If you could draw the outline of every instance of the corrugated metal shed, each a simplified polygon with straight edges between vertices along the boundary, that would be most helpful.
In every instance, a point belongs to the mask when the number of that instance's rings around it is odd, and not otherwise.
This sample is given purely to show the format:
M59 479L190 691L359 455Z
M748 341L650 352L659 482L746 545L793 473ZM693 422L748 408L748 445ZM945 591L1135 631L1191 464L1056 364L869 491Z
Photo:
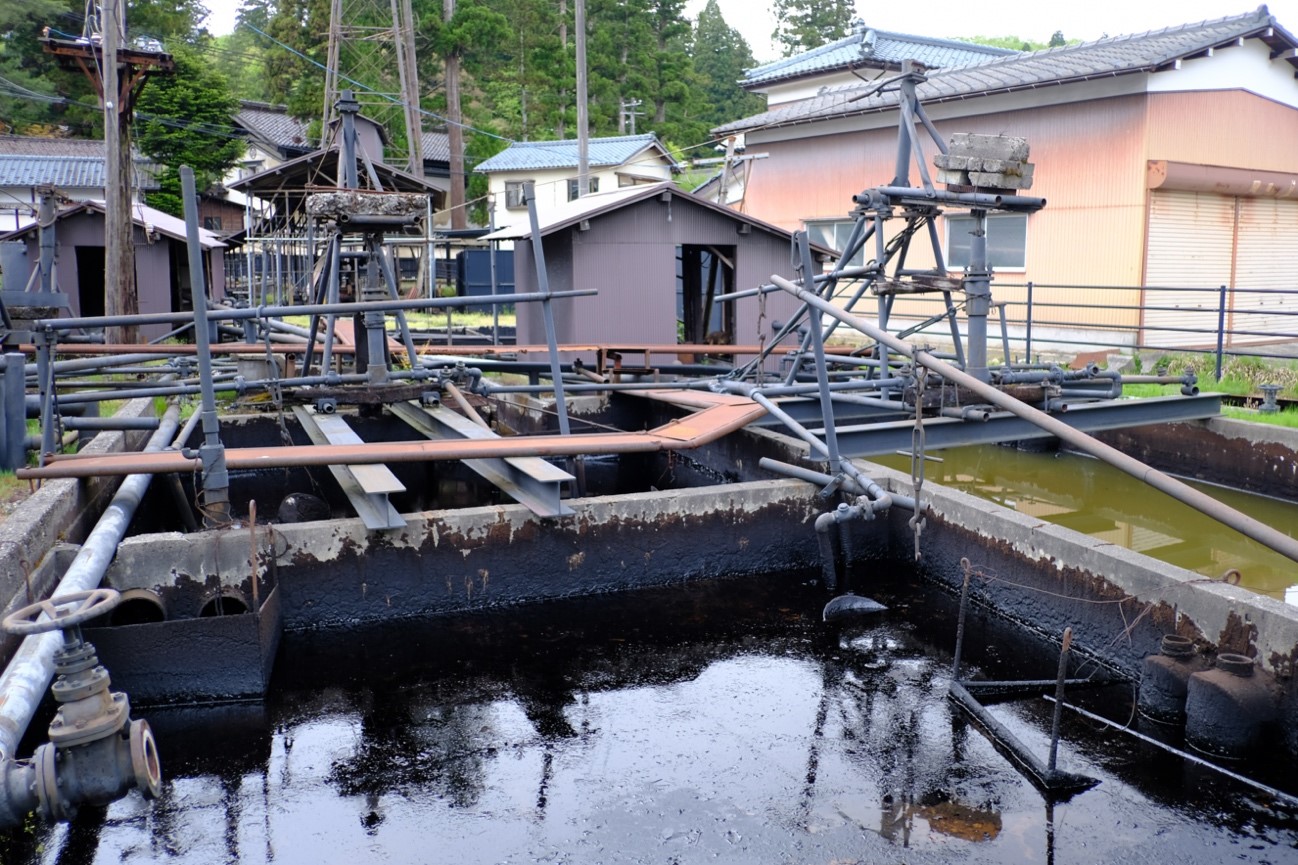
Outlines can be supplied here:
M1262 7L1247 14L1139 34L1104 38L1097 41L1002 58L977 65L933 72L916 88L919 101L930 104L999 92L1009 92L1096 78L1155 71L1173 67L1177 62L1234 44L1240 38L1259 38L1280 53L1298 47L1298 42ZM819 95L716 128L713 134L724 135L760 127L783 126L889 110L896 106L897 91L882 92L858 100L872 85L861 83L827 88ZM1298 56L1288 60L1298 68Z
M480 164L474 169L479 172L522 171L567 168L575 168L578 164L578 143L575 139L554 141L515 142L503 151ZM589 139L588 160L591 167L621 165L647 150L657 150L666 162L673 163L671 156L662 146L654 134L595 138Z
M156 233L183 242L187 241L186 222L169 214L141 204L133 204L131 208L133 223L149 232ZM105 205L103 201L84 201L72 207L59 210L55 220L60 221L84 212L105 214ZM219 249L227 246L214 232L199 227L199 243L205 249ZM37 227L34 219L23 227L4 236L5 240L18 240L36 231Z
M958 41L925 37L868 28L862 24L846 37L803 53L746 70L742 85L748 87L852 68L899 68L902 60L913 59L930 69L965 66L1019 53L1013 50Z

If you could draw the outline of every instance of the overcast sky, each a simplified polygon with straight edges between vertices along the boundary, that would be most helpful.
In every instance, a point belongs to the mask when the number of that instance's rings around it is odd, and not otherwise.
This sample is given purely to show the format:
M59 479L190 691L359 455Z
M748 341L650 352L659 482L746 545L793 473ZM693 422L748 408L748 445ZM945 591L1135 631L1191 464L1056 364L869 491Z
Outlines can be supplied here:
M1246 0L1179 0L1163 3L1134 0L1087 0L1064 3L1057 0L923 0L891 0L887 2L857 2L860 17L871 27L907 33L940 37L1012 35L1034 41L1046 41L1058 29L1069 39L1091 40L1107 35L1126 34L1245 13L1257 7ZM717 0L728 23L746 38L759 61L775 60L780 54L769 39L775 27L768 0ZM210 14L207 25L217 35L232 31L238 0L204 0ZM1275 0L1267 6L1289 32L1298 32L1298 0ZM707 0L687 0L687 15L696 16Z

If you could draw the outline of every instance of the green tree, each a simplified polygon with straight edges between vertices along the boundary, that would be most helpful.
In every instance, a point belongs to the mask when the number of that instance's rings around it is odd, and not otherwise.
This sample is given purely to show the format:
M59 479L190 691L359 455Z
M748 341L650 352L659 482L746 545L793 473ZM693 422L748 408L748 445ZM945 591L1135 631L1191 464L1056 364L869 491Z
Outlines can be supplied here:
M771 37L783 46L785 56L790 56L844 37L848 34L851 19L854 14L854 4L849 0L775 0L773 7L778 25Z
M710 0L700 13L695 29L692 46L692 58L700 92L705 108L701 118L710 128L761 111L765 105L762 97L745 91L737 82L743 78L745 70L756 65L750 47L741 35L724 20L716 0Z
M45 53L40 43L43 28L50 27L54 36L60 38L75 38L80 32L79 20L82 9L78 0L25 0L17 3L0 1L0 132L46 135L72 133L89 134L103 122L94 106L95 97L89 80L81 73L61 70L52 56Z
M1067 45L1068 42L1063 35L1061 30L1057 30L1052 34L1047 47L1061 47Z
M230 92L226 81L201 57L188 47L174 48L175 74L159 78L143 91L138 101L134 129L135 140L140 150L163 167L158 179L161 190L149 195L149 204L179 217L183 211L178 168L184 164L193 168L199 190L205 190L218 181L237 161L244 151L244 140L231 134L231 120L238 108L238 101Z

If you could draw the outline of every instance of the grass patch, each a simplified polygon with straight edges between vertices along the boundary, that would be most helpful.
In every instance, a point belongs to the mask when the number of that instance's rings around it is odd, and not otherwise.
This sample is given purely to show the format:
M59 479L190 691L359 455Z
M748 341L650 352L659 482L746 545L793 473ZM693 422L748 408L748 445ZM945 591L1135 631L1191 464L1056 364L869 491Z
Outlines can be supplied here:
M1291 428L1298 428L1298 409L1283 409L1277 412L1263 413L1257 411L1235 407L1225 406L1222 410L1222 416L1253 423L1273 425Z

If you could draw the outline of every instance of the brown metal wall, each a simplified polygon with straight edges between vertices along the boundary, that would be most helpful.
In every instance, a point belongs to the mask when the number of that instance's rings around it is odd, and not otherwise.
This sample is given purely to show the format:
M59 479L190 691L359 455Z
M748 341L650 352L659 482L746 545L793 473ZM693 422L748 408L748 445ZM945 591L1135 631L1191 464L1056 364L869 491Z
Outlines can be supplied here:
M1030 194L1048 198L1047 209L1029 218L1026 272L1005 272L996 278L1004 287L999 295L1014 301L1026 293L1008 286L1029 281L1049 284L1138 285L1143 261L1145 214L1145 95L1133 95L1073 104L1013 111L941 121L936 124L944 138L957 131L1024 136L1028 139L1037 174ZM798 229L805 219L845 218L852 208L851 195L866 187L890 182L895 170L896 130L892 128L757 145L770 158L754 161L744 211L788 229ZM1087 301L1098 305L1130 304L1130 293L1048 289L1037 293L1038 300L1055 294L1070 303L1083 293ZM1134 313L1096 310L1072 316L1073 324L1094 321L1116 324L1134 320ZM908 264L932 264L926 245L913 251ZM919 185L918 173L911 166L911 183ZM930 161L937 148L925 142Z
M1199 164L1298 173L1298 110L1243 91L1213 91L1209 92L1157 93L1148 96L1149 137L1147 158Z

